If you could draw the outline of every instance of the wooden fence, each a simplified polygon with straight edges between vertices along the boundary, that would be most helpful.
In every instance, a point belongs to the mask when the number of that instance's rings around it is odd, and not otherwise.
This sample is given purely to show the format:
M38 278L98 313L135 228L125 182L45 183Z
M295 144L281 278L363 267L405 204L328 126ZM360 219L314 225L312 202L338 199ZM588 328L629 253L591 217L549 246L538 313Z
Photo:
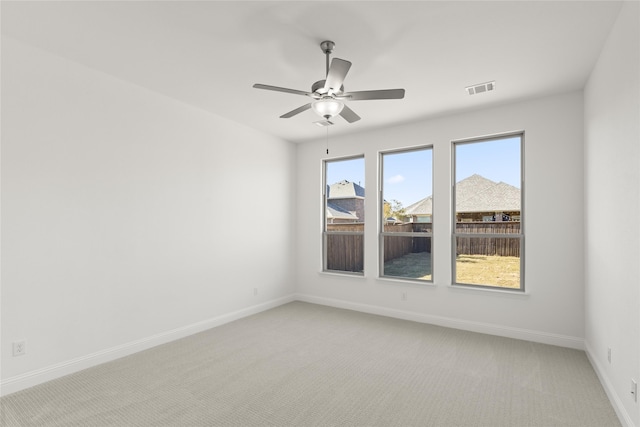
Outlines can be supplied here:
M328 234L327 239L327 270L359 272L363 271L364 263L364 236L348 234ZM427 232L429 236L384 236L384 262L404 256L410 253L431 252L431 240L432 223L406 223L408 224L384 225L384 232ZM516 238L474 237L457 237L457 254L481 255L520 256L520 239ZM476 222L474 223L456 223L456 230L458 234L473 233L514 234L520 233L520 222ZM358 223L348 223L346 224L327 224L327 231L352 232L364 232L364 224Z
M432 224L428 223L406 223L408 224L390 225L384 225L384 231L389 233L400 232L425 232L430 234L427 236L384 236L384 262L392 260L406 255L410 253L431 252L431 236Z
M480 233L503 234L518 234L520 231L520 222L514 222L460 222L456 224L456 232L460 234L463 233Z
M327 269L330 270L358 272L363 271L364 263L364 250L363 235L339 234L328 234L327 239ZM412 253L431 251L431 236L416 237L408 236L385 236L384 245L385 249L384 262ZM411 232L416 231L431 232L431 224L425 223L408 223L396 225L385 225L384 232ZM327 231L352 232L363 232L364 224L327 224Z
M357 272L362 272L364 267L364 252L363 235L346 235L332 234L327 236L327 269L331 270Z
M520 257L520 238L515 238L479 237L464 237L458 236L456 239L456 254L495 256L505 256ZM520 234L520 222L476 222L472 223L456 223L456 229L457 235L468 233L515 234Z
M327 269L339 271L362 272L364 267L364 239L363 235L356 235L348 234L344 235L338 234L330 234L326 236L327 254ZM364 228L364 223L340 223L338 224L327 224L327 231L352 232L363 232Z

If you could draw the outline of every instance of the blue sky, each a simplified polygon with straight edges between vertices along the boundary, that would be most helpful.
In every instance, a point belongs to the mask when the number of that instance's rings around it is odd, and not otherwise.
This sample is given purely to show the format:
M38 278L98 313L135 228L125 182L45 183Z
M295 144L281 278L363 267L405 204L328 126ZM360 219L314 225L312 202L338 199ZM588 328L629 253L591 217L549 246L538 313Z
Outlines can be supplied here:
M520 150L519 137L514 137L485 142L456 144L456 182L476 173L496 182L502 181L520 188ZM383 190L383 197L387 200L398 200L406 207L432 194L432 170L433 154L431 149L425 149L398 153L388 153L384 155ZM345 179L365 187L365 178L364 174L365 162L364 158L329 162L327 169L327 183L331 184Z
M347 160L333 161L327 164L326 176L326 183L329 185L346 179L351 182L354 182L365 188L365 175L364 171L365 165L365 158L356 158Z
M383 196L386 201L398 200L406 207L432 194L432 149L423 149L423 150L403 152L401 153L388 153L383 155Z
M513 137L504 139L475 143L464 143L456 144L456 182L461 180L476 173L495 182L504 182L514 186L520 189L521 184L520 163L520 137Z

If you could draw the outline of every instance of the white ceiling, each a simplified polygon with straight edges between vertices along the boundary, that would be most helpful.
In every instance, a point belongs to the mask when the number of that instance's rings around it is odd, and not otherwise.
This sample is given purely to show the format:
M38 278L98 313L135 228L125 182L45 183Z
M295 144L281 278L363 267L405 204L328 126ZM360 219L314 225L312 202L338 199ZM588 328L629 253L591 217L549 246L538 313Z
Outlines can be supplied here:
M428 117L580 89L584 85L622 4L616 1L468 1L436 1L270 2L166 1L2 2L2 33L16 39L192 105L290 141L300 142L323 137L327 131L311 123L319 118L310 110L286 120L279 116L310 101L306 96L252 89L254 82L308 91L312 83L325 77L325 58L318 44L328 38L336 43L334 56L353 62L344 86L347 91L406 88L404 100L352 101L349 105L363 119L350 125L339 117L330 132L334 135L423 119ZM464 86L496 80L496 91L468 96Z

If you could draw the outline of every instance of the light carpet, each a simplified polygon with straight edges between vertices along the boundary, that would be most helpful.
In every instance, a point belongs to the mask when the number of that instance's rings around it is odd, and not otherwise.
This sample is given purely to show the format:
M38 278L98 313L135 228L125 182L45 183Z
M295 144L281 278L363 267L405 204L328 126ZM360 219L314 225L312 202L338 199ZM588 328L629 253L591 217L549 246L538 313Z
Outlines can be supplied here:
M429 426L598 426L620 426L619 421L584 352L576 350L475 333L299 302L294 302L210 330L9 395L0 399L2 426Z

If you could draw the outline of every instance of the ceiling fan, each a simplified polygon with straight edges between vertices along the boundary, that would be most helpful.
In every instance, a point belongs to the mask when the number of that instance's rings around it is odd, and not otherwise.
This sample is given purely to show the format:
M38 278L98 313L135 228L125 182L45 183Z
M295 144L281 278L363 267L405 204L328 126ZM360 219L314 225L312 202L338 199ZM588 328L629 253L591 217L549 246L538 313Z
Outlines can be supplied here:
M261 84L253 84L254 88L269 90L307 96L314 100L279 117L282 118L289 118L307 110L312 109L325 120L315 123L324 126L333 125L330 119L338 115L344 118L347 122L351 123L361 120L359 116L346 105L344 101L372 100L383 99L404 99L405 89L372 90L368 91L345 92L343 82L351 66L351 62L337 58L333 58L330 63L330 56L335 46L335 42L326 40L319 45L326 56L326 79L314 82L309 92Z

